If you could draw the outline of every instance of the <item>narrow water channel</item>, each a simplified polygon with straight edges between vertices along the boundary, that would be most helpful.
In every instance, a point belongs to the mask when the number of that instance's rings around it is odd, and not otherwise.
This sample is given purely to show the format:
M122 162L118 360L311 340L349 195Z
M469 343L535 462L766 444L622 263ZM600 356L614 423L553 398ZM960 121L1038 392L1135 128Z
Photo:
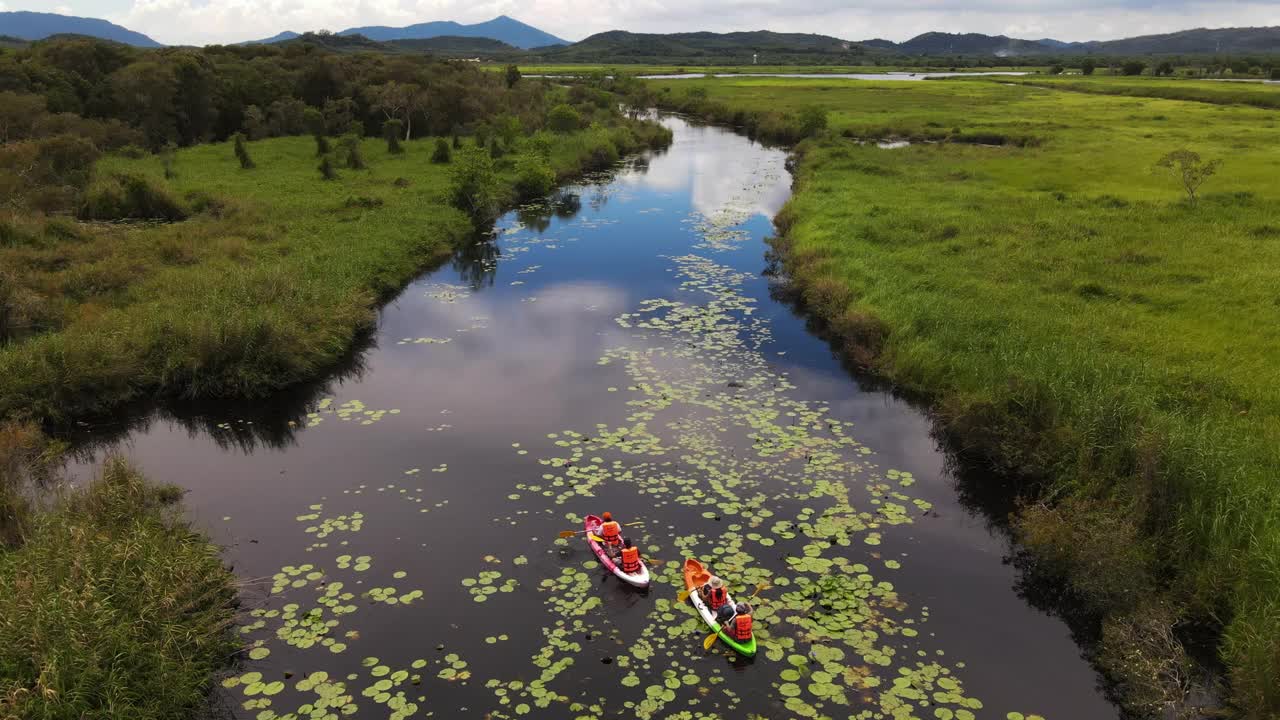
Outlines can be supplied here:
M83 477L111 449L129 456L151 476L189 488L186 504L246 582L244 636L253 649L217 691L220 704L240 718L667 718L672 717L1117 718L1064 624L1020 599L1004 540L958 502L954 482L922 412L887 393L860 388L763 275L770 219L790 194L784 154L727 131L666 118L676 135L670 151L632 160L611 174L500 218L493 234L412 283L382 313L376 330L340 375L268 403L148 413L121 426L96 428L78 471ZM740 596L762 586L754 602L760 655L744 661L720 644L704 651L707 630L689 604L677 602L682 559L691 554L711 564ZM602 573L582 540L556 538L603 509L641 525L627 528L656 576L646 593Z

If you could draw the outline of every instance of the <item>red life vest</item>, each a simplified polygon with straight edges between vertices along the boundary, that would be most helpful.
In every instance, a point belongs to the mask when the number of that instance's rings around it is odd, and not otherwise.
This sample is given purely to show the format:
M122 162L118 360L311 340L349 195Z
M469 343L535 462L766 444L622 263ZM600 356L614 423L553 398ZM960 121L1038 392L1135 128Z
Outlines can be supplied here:
M618 545L621 541L621 529L619 524L615 521L610 521L601 524L601 536L605 543L611 545Z
M639 556L638 548L634 547L623 548L621 556L621 569L628 574L633 574L639 572L641 566Z
M712 588L710 594L709 603L711 611L717 610L727 602L727 592L725 588L721 587L722 588Z
M752 616L745 614L738 614L733 622L732 635L735 640L744 642L750 639L752 635Z

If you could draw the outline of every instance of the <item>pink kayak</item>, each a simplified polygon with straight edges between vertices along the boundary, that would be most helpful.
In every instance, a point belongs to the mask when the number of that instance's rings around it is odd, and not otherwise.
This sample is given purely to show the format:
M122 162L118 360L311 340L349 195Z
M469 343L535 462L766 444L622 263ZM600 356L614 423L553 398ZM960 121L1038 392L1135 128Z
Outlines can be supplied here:
M603 545L592 538L599 535L603 521L595 515L588 515L584 522L586 532L585 537L588 544L601 563L616 576L631 585L642 588L648 587L650 583L650 577L646 566L641 558L639 571L633 574L624 572L607 554Z

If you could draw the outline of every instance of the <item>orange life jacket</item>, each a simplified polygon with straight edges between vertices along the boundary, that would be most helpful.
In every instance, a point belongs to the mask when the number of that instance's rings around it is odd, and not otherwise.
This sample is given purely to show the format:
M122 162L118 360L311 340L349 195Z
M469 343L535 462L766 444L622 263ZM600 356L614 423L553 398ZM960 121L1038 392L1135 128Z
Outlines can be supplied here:
M638 548L637 547L623 548L621 558L621 569L625 572L631 574L639 572L641 566L639 556Z
M738 614L734 620L732 630L732 637L738 641L744 642L750 639L752 635L752 617L747 614Z
M611 545L618 545L621 541L621 531L620 524L615 521L610 521L601 524L601 536L605 543Z
M722 588L712 588L710 593L709 604L711 610L717 610L727 602L727 592L725 588L721 587Z

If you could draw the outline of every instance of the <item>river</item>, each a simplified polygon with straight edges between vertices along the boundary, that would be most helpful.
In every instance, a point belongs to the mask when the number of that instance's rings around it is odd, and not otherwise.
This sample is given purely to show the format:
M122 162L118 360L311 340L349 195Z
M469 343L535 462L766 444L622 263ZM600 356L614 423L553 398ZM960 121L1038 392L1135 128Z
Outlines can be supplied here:
M1116 718L1064 622L1024 600L1005 536L960 501L957 484L920 408L851 377L766 273L766 236L791 187L783 153L721 129L665 118L676 134L673 146L500 218L491 236L460 250L452 262L419 277L383 309L376 329L333 377L263 403L157 410L89 431L76 472L83 479L110 449L125 454L153 478L181 484L196 524L210 533L245 582L243 634L251 649L217 691L218 703L238 717L477 718L679 717ZM705 652L706 630L689 604L676 602L684 556L707 560L741 596L760 588L754 601L760 655L744 661L720 644ZM603 573L582 540L556 537L606 508L618 515L651 564L655 585L642 593Z

